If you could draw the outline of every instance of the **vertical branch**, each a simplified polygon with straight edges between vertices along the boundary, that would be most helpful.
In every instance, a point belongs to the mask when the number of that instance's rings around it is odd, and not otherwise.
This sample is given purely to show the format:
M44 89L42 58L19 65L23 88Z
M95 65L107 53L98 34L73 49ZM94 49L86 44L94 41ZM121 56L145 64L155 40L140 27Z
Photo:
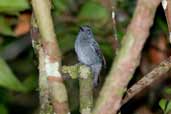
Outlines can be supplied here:
M121 101L127 85L129 81L132 77L135 70L139 63L140 55L140 53L147 38L149 34L149 30L152 24L156 9L160 2L160 0L138 0L137 6L135 10L133 18L122 41L121 47L112 66L111 70L106 80L98 98L94 109L92 114L116 114L121 104Z
M76 79L79 78L80 94L80 113L83 114L91 114L91 113L93 106L93 76L91 72L90 68L84 65L80 65L76 64L77 65L69 66L63 66L62 70L64 73L68 73L69 75L72 79Z
M32 41L32 45L37 56L38 56L39 62L39 92L40 108L40 114L53 114L52 107L50 104L49 98L48 85L47 78L45 77L47 77L45 73L45 69L43 68L45 68L44 59L45 56L43 50L40 46L40 44L39 40L41 36L40 35L35 19L33 15L32 14L31 26L32 24L31 33Z
M45 66L44 61L44 53L42 49L39 49L39 90L40 106L40 114L53 114L53 109L49 100L49 96L48 85L47 78L45 77L47 77L45 73L44 64Z
M169 40L171 44L171 0L162 0L162 5L165 12L165 14L168 26L169 32Z
M80 93L80 113L83 114L91 114L91 113L93 106L93 82L92 84L93 80L92 82L93 77L92 74L90 70L91 69L83 65L81 67L80 65L79 72L80 72L79 75L80 73L79 77Z
M51 98L51 101L53 105L54 112L57 114L65 114L69 113L68 102L67 94L65 86L63 83L63 80L61 74L59 70L60 68L61 58L61 54L57 43L52 20L50 9L50 1L48 0L32 0L32 3L33 9L38 26L38 27L40 31L41 39L40 39L42 51L43 51L43 56L44 68L41 68L45 70L45 74L47 77L49 94Z

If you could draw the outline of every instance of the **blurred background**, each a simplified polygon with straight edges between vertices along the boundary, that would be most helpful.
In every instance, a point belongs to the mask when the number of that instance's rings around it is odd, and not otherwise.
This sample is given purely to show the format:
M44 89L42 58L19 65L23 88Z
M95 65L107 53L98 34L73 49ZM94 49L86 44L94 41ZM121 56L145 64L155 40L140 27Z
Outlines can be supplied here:
M36 55L33 50L31 43L30 28L30 24L32 9L30 0L0 0L0 114L38 114L39 104L38 74L38 61ZM90 25L98 43L99 43L107 63L107 69L102 72L101 81L103 82L110 68L116 53L116 49L120 43L128 25L131 20L137 1L135 0L114 0L115 7L117 35L118 39L114 38L114 30L112 26L111 9L112 5L109 0L52 0L52 13L56 35L62 54L62 65L72 65L78 63L74 49L74 42L81 25ZM168 29L164 12L162 6L160 5L157 10L153 25L150 31L150 35L143 49L140 66L137 68L133 78L127 87L131 86L140 79L164 59L171 55L171 50L168 38ZM171 110L171 104L170 100L171 96L171 79L170 77L171 73L164 74L162 79L156 81L152 86L145 89L133 99L131 100L120 109L123 114L165 114ZM66 79L66 84L69 96L70 108L73 114L79 114L79 101L78 81L76 80ZM98 90L94 92L98 92Z

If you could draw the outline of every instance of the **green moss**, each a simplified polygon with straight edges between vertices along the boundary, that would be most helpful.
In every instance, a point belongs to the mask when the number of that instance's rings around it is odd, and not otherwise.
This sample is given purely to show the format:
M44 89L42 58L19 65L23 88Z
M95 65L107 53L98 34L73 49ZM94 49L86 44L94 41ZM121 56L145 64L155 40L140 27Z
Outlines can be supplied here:
M68 73L71 78L73 79L77 79L78 77L78 69L79 65L75 65L71 66L63 66L62 69L63 74L64 73Z

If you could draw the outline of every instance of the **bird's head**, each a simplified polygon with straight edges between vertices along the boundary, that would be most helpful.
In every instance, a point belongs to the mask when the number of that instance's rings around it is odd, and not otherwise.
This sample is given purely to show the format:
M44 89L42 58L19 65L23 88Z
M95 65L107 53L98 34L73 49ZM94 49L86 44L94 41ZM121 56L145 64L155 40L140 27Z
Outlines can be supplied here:
M85 26L81 26L80 29L80 33L84 36L86 36L86 38L92 38L93 36L92 30L91 30L90 26L86 25Z

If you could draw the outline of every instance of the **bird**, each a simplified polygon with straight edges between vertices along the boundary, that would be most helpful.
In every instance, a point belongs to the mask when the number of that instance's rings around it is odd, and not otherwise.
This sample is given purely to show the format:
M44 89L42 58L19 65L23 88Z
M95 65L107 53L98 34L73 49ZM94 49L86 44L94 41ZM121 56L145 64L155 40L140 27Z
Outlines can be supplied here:
M87 66L91 69L93 76L93 86L96 87L98 86L98 81L100 72L103 66L106 66L106 63L103 55L100 49L100 47L99 45L94 38L94 36L90 26L88 25L83 25L85 26L81 26L75 42L75 51L77 55L78 61L82 64L86 65Z

